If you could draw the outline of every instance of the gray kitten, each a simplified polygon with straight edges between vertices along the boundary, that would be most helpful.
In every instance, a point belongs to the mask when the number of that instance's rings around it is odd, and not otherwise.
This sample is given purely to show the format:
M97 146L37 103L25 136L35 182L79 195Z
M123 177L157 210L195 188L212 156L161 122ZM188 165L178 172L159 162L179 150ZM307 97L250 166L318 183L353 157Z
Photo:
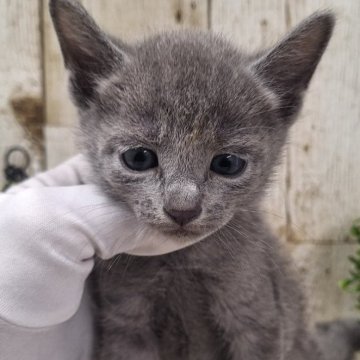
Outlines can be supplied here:
M83 147L94 169L94 179L111 198L127 204L151 236L160 232L167 235L169 241L184 242L204 239L189 247L167 255L151 257L118 256L109 263L100 261L96 269L98 292L98 339L96 358L100 360L196 360L289 360L350 359L358 344L360 331L357 323L341 323L321 325L315 337L310 334L305 323L303 297L286 259L281 253L278 242L265 223L259 207L262 197L280 157L289 129L300 110L304 93L330 38L334 24L334 17L330 12L316 13L301 24L273 48L253 55L244 54L220 37L209 33L184 31L164 33L132 45L128 45L103 33L78 2L71 0L51 0L51 11L70 79L71 91L80 115Z

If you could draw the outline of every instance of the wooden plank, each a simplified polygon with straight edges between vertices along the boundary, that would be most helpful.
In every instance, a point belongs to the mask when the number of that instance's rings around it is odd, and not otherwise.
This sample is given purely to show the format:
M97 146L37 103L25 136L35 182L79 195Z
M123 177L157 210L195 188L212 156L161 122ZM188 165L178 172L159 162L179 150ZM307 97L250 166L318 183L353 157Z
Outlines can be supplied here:
M69 158L78 152L75 143L75 131L74 127L56 126L51 126L47 125L45 130L45 134L47 154L47 167L52 168L58 165L65 160Z
M0 172L3 168L3 153L12 145L22 145L30 151L33 159L31 172L39 170L43 162L42 126L43 122L42 109L43 105L41 67L41 48L40 21L39 17L40 11L38 1L31 1L14 0L12 1L0 1L0 47L3 51L0 60ZM1 172L0 177L0 187L4 180Z
M309 89L301 118L295 126L289 151L291 180L289 189L289 207L288 211L291 229L290 241L299 242L309 241L318 243L343 241L354 218L360 217L360 162L359 158L360 148L360 110L359 95L360 85L359 66L360 44L360 1L315 0L289 2L288 11L291 24L295 24L303 18L319 8L334 8L339 18L334 36Z
M141 39L146 37L150 34L160 31L182 27L188 28L193 27L207 29L207 1L201 0L163 0L151 1L137 0L133 1L119 0L109 0L105 2L101 2L94 0L83 0L82 2L100 25L107 31L125 40L131 41Z
M130 1L124 0L110 0L104 1L90 0L81 1L102 27L111 34L118 36L125 40L140 39L156 31L184 27L190 27L207 28L207 0L164 0L154 1L134 0ZM63 68L63 62L61 57L57 40L51 23L46 3L44 10L45 46L45 61L46 113L47 123L53 126L71 126L75 123L76 113L68 97L65 72Z
M246 51L254 51L268 47L274 44L279 38L285 34L287 28L286 15L284 11L286 0L246 1L230 0L226 1L218 0L213 0L210 12L211 16L210 19L211 27L214 32L223 34L235 44ZM274 183L264 204L264 212L267 217L269 222L276 233L284 240L287 234L286 217L286 158L284 158L283 164L277 171Z
M295 263L300 275L307 297L309 318L312 322L333 320L339 318L357 318L359 312L356 308L357 301L356 294L345 292L337 285L339 281L348 277L351 266L348 260L348 256L355 253L358 248L356 245L344 244L315 244L305 243L294 246L292 254Z
M211 29L215 32L223 34L246 51L252 51L273 45L286 31L286 15L284 11L286 0L255 0L247 1L229 0L225 1L219 0L212 0L210 12L211 16L210 22L211 24Z

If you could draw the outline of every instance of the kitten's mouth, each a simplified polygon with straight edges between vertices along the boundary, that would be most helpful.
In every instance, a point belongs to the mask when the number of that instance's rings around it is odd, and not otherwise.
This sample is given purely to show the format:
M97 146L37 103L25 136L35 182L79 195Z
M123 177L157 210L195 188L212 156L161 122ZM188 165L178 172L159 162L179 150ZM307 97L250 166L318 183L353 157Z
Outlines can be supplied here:
M173 238L174 237L178 238L182 240L186 240L187 238L191 238L197 237L202 235L204 231L201 231L193 229L181 227L174 227L174 226L151 224L151 223L146 225L149 226L149 227L161 233L161 234L169 236Z
M126 252L131 255L146 256L154 256L161 255L179 250L196 243L208 236L207 233L191 231L183 228L173 229L162 229L153 224L146 224L144 234L146 236L141 238L142 242L138 247Z
M181 226L174 226L166 224L162 225L156 224L147 224L147 226L159 233L163 236L168 237L168 239L180 243L184 244L189 243L194 243L204 239L209 236L215 232L219 229L218 227L193 225L183 227Z
M143 241L142 246L127 252L132 255L145 256L155 256L177 251L204 240L220 229L224 224L218 227L210 226L198 226L191 225L187 227L175 227L168 224L160 224L145 223L145 231L146 237L142 239Z
M187 230L183 228L178 228L180 229L164 230L159 230L161 231L166 235L174 236L179 237L190 237L200 236L201 234L201 233L189 230Z

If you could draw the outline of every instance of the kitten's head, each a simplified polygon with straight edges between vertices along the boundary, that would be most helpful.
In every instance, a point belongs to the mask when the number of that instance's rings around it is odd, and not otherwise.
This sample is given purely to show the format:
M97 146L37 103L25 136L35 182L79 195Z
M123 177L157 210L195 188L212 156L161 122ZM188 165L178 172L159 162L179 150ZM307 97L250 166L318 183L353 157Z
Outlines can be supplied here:
M284 39L271 49L250 56L242 53L220 37L209 33L182 31L161 34L129 46L101 31L82 7L75 0L51 0L51 11L66 65L70 73L70 82L73 99L79 110L83 145L92 163L96 180L113 198L125 201L142 223L180 241L191 241L202 238L222 227L241 209L254 208L261 196L278 159L288 131L301 107L303 94L326 47L334 25L334 17L329 13L318 13L307 19Z

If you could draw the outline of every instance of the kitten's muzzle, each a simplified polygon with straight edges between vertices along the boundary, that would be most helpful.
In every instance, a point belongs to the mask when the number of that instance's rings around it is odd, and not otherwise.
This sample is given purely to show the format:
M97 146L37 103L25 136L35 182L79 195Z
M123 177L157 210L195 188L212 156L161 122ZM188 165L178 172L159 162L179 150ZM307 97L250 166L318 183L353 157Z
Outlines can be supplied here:
M202 209L200 205L200 203L193 208L184 210L172 209L163 208L165 214L174 221L181 226L185 226L186 225L200 216Z

